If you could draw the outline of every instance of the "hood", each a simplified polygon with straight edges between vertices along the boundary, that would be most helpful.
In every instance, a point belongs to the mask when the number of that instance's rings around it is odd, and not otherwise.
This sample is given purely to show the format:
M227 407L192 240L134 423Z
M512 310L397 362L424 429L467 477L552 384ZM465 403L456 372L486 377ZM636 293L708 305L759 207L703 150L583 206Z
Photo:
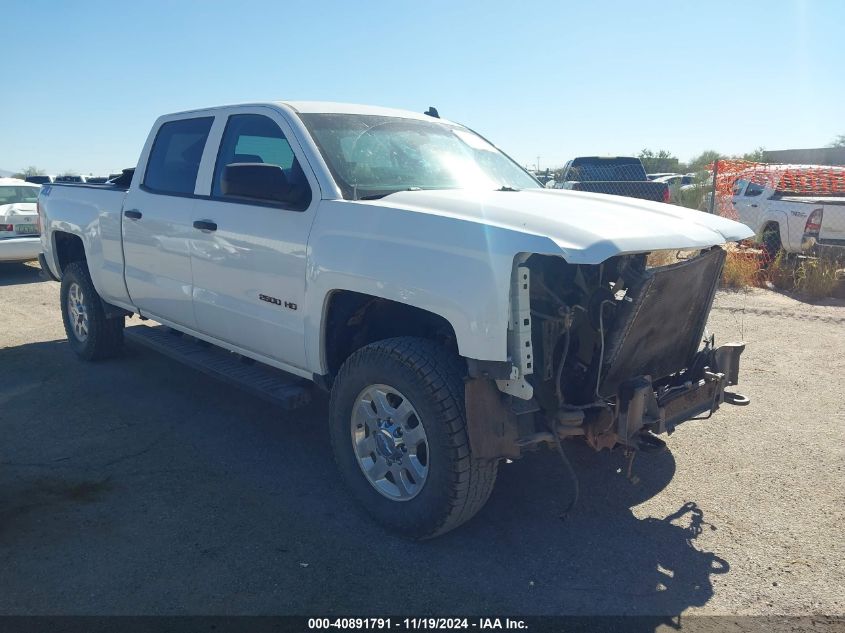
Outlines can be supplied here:
M402 191L372 202L377 205L471 221L547 238L555 243L569 263L598 264L615 255L670 249L703 248L753 237L753 231L743 224L718 216L673 205L618 196L563 190L538 189L534 190L484 192L463 190Z

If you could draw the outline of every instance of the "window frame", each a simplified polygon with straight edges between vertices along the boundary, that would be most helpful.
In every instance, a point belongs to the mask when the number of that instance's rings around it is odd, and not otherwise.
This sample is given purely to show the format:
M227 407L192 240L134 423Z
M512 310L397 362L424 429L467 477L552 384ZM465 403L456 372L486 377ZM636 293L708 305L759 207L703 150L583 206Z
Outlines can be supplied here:
M749 181L745 188L743 192L743 197L757 197L761 196L764 192L766 188L765 186L758 183L754 183L753 181ZM755 193L749 193L753 185L755 188L759 187L759 191L755 189Z
M743 196L744 192L748 185L749 181L744 178L740 177L733 183L732 188L732 195L738 197Z
M285 133L282 125L267 113L248 111L225 112L222 117L225 121L217 143L217 148L211 173L211 177L208 183L208 193L206 197L211 200L232 204L250 205L281 209L287 211L302 213L310 208L314 199L314 188L309 180L302 160L297 154L296 148L289 135ZM219 174L222 178L222 170L218 171L227 134L232 123L232 119L241 116L251 116L262 117L268 120L277 127L283 138L288 144L294 160L302 171L304 183L308 190L307 203L303 208L285 203L266 199L228 196L214 193L215 181Z
M209 140L211 139L215 121L215 117L214 113L203 113L198 116L188 116L170 119L162 121L156 128L155 135L146 156L143 177L139 185L140 189L151 194L181 197L195 197L196 188L200 181L202 166L202 159L208 147ZM197 169L197 173L195 177L193 189L189 192L173 191L169 191L156 188L147 184L147 180L151 163L151 159L160 140L160 135L163 128L168 125L188 121L195 121L198 120L206 120L210 121L204 144L203 149Z

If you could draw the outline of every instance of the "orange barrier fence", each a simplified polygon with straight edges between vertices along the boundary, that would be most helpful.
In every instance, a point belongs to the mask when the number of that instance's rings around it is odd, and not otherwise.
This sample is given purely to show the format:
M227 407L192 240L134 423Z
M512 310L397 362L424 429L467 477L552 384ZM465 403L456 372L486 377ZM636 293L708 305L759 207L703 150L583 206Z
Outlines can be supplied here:
M836 196L845 197L845 167L804 165L769 164L730 159L721 159L710 165L710 170L716 170L715 196L715 212L732 219L739 219L736 210L736 195L766 193L765 199L774 196L817 196L821 197ZM748 187L745 183L752 183L757 186Z

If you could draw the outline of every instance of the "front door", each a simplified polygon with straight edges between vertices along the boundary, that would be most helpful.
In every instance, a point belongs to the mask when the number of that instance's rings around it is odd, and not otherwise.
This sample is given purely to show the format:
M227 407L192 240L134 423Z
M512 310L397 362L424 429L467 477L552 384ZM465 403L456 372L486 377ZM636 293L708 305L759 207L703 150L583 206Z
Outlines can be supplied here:
M299 146L289 141L292 135L282 115L258 107L255 113L233 114L226 119L207 199L198 200L193 210L193 221L196 225L192 239L193 298L198 330L223 341L297 368L305 368L304 318L303 313L306 276L306 246L318 196L312 195L318 190L313 175L307 177L297 157ZM287 180L301 195L297 202L280 203L260 188L234 195L227 193L223 183L226 166L234 163L278 165L283 170Z
M762 201L765 188L763 184L743 180L739 180L734 187L735 194L733 197L733 204L738 216L738 220L752 228L758 230L762 228L761 222L763 215Z
M193 236L192 214L195 201L194 192L201 159L214 117L175 119L162 124L148 153L147 166L140 186L131 188L125 200L122 222L126 285L133 304L139 308L142 314L194 329L196 325L193 308L190 240Z

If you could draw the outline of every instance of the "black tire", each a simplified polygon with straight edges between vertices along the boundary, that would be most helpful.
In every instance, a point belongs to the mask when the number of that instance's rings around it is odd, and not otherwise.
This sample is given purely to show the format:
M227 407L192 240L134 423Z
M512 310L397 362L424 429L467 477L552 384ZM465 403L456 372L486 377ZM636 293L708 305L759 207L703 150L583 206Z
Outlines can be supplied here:
M770 224L765 227L762 233L761 240L766 257L766 264L767 266L773 262L782 248L782 245L779 226Z
M383 526L407 538L424 539L440 535L457 527L475 515L487 501L495 483L498 462L477 460L472 457L466 427L463 374L461 362L457 357L431 341L409 337L400 337L373 343L357 351L343 364L332 388L330 403L330 436L335 459L342 478L366 510ZM417 412L428 440L428 476L415 498L402 501L390 499L378 492L363 473L353 449L351 434L352 410L359 395L368 387L377 384L388 385L405 395Z
M62 275L60 296L63 322L70 347L81 358L87 360L99 360L117 355L122 349L123 344L124 316L107 318L100 298L95 289L85 262L73 262L66 267ZM88 333L83 341L74 330L68 300L68 296L74 283L82 290L82 304L87 315Z

